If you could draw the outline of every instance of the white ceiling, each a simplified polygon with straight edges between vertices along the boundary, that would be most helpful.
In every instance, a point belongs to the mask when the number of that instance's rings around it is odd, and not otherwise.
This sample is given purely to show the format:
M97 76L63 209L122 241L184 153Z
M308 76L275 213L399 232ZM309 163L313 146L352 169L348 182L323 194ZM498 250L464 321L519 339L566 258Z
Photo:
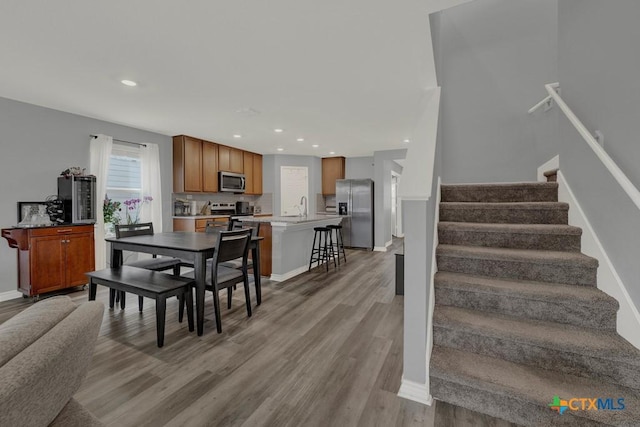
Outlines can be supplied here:
M1 0L0 13L0 96L169 135L186 134L266 154L284 148L283 153L328 156L330 151L346 156L372 155L373 151L406 147L402 140L411 138L423 90L435 86L430 31L424 1L414 0L323 0L214 0L169 1L165 0L57 1ZM120 79L132 79L140 84L132 89L121 84ZM277 126L286 130L280 134L272 132Z

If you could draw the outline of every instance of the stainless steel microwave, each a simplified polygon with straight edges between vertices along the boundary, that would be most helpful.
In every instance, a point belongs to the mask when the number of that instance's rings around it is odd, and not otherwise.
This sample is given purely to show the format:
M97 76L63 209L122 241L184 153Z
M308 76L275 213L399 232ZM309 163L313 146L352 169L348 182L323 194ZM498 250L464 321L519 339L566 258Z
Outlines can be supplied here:
M219 191L222 192L245 193L245 184L246 182L244 174L233 173L231 172L219 171Z

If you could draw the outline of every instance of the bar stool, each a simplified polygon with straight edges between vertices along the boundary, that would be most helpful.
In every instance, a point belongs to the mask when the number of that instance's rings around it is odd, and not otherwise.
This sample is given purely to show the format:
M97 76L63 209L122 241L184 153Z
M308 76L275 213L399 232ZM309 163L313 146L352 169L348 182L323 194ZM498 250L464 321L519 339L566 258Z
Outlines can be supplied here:
M325 262L327 273L329 269L329 257L332 257L334 262L334 268L336 264L335 259L335 254L333 248L333 242L330 229L326 227L314 227L314 237L308 270L311 270L313 262L317 262L317 266L319 266L321 262ZM323 235L324 237L324 244L323 241ZM316 247L316 242L318 243Z
M329 225L326 227L330 229L330 233L335 232L335 239L333 242L334 253L337 256L338 266L340 265L340 261L341 253L345 263L346 263L346 254L344 248L342 230L342 225Z

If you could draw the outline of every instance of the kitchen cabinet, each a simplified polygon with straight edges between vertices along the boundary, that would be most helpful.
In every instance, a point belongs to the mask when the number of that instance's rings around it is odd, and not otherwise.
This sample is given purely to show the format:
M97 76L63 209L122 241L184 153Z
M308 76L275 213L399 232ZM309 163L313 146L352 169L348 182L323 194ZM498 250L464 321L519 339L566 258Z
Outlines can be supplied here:
M18 289L26 296L35 296L48 292L88 284L85 272L95 271L94 230L94 225L79 225L77 226L61 226L24 229L20 228L2 229L2 236L8 240L10 247L18 249Z
M200 232L205 232L207 221L215 221L228 222L230 217L228 216L207 216L202 218L195 218L191 217L187 218L173 218L173 231Z
M219 156L218 163L220 171L225 171L237 173L244 173L243 151L239 149L227 146L219 145Z
M345 157L332 157L328 158L322 158L322 195L336 195L336 180L345 178Z
M218 192L218 144L207 141L202 141L202 172L203 186L202 191L210 193L214 192Z
M174 192L178 193L191 192L203 192L202 162L203 158L203 142L204 141L183 135L173 136L173 180Z
M246 182L245 194L252 195L258 195L262 194L262 155L244 151L243 155L244 165L244 171Z

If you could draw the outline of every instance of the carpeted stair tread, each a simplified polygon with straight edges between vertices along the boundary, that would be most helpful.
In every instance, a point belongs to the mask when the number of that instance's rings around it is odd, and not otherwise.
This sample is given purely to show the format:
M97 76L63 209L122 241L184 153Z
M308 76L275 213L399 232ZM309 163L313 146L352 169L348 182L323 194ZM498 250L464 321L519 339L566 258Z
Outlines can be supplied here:
M498 260L510 260L541 264L567 265L575 263L585 267L590 267L594 268L598 266L598 260L592 257L579 253L560 251L553 251L522 249L514 249L453 245L438 245L437 250L437 255L443 255L460 258L482 258Z
M640 351L615 333L551 322L518 319L514 317L449 306L439 306L434 310L433 325L449 329L461 329L485 336L490 336L533 344L542 347L596 357L627 362L640 367Z
M480 184L463 184L441 185L441 199L445 202L498 202L521 201L557 201L558 183L521 182L519 183L502 183Z
M438 225L439 243L445 244L523 249L535 249L558 250L580 252L580 240L582 232L580 228L562 224L521 224L499 223L449 222L441 221Z
M598 425L637 426L640 419L640 397L636 391L624 387L565 374L561 372L521 365L503 360L434 345L430 362L431 390L434 398L527 426L549 426L553 425L584 426ZM615 411L575 411L567 410L562 416L548 407L556 395L563 399L578 397L593 398L601 397L624 398L625 410Z
M594 287L580 287L573 285L522 280L508 280L492 277L440 271L434 277L436 304L441 304L485 311L497 312L515 316L540 320L546 319L551 321L601 329L616 330L616 314L620 304L614 298Z
M495 203L473 202L440 202L440 220L445 221L486 223L545 224L567 224L569 207L567 203L559 202L517 202Z
M474 231L483 232L508 233L517 234L551 234L574 235L581 236L582 230L578 227L560 224L512 224L490 223L451 222L439 222L438 227L444 229L452 229L470 232Z

